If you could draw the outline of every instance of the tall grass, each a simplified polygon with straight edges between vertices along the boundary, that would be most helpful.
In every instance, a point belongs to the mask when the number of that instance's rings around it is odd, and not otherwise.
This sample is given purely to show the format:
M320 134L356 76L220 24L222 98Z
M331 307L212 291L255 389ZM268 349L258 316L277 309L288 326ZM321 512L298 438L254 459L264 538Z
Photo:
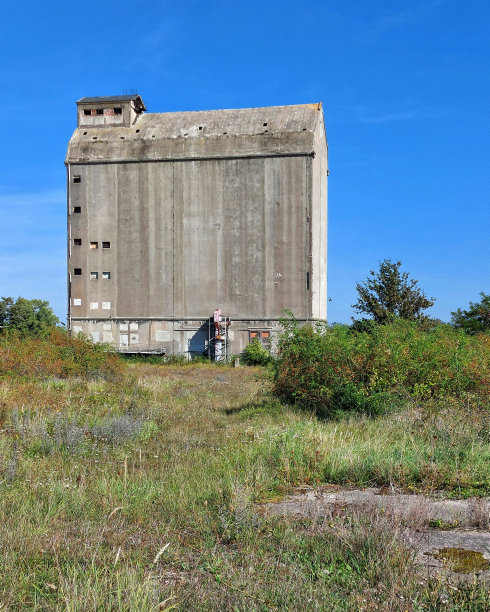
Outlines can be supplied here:
M323 520L285 519L263 515L255 503L286 495L304 483L385 484L428 491L441 488L458 495L488 494L489 455L486 417L471 398L455 398L446 403L410 401L395 414L374 419L356 415L339 422L323 422L272 397L268 378L257 368L222 368L209 364L179 365L128 364L115 380L113 376L96 377L88 367L86 377L41 373L8 375L0 379L0 557L0 601L4 610L170 610L329 610L486 610L486 587L476 582L466 586L428 577L425 568L417 567L413 551L403 540L404 525L391 522L380 514L337 510Z

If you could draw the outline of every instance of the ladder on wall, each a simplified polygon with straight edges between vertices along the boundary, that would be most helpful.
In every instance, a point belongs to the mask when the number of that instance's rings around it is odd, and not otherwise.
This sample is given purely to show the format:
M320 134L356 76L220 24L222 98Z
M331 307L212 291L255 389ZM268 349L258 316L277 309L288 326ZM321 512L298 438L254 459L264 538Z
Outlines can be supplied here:
M230 319L222 315L221 308L217 308L214 312L213 317L210 318L208 328L208 357L214 361L228 362L230 356L229 353L229 342L228 329L230 325Z

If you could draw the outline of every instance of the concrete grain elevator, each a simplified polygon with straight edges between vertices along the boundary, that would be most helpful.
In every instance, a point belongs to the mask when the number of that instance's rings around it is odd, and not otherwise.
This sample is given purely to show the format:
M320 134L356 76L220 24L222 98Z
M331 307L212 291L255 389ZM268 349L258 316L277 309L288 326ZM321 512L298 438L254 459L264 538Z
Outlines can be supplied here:
M285 309L293 312L297 320L327 319L327 145L321 103L291 106L190 112L148 113L140 95L123 96L84 98L77 102L77 127L70 140L66 157L68 201L68 326L72 334L81 332L98 342L107 342L122 352L180 354L191 358L205 354L221 359L240 352L254 338L267 345L275 341Z

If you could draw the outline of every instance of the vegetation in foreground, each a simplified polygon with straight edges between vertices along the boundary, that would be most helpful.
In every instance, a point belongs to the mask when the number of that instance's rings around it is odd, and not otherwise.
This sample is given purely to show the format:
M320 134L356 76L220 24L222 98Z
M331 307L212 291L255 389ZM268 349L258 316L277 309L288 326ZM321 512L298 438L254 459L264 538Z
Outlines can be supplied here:
M59 357L54 347L30 374L14 364L9 347L1 345L0 414L0 546L2 565L0 572L0 601L4 610L317 610L486 610L488 605L486 586L475 582L455 584L443 579L431 579L424 568L414 569L414 554L403 541L404 524L394 524L378 513L333 512L324 522L266 517L255 503L287 494L305 483L337 483L357 485L389 485L426 491L443 490L454 495L488 495L489 474L488 416L469 394L438 402L409 399L390 414L372 418L354 413L341 420L323 422L274 400L263 368L226 368L203 363L187 366L136 363L114 368L114 354L94 352L94 359L106 359L107 375L102 376L81 358L91 346L72 345ZM45 363L65 363L80 363L87 365L72 376L70 368L53 371ZM23 355L20 345L13 345L18 355Z

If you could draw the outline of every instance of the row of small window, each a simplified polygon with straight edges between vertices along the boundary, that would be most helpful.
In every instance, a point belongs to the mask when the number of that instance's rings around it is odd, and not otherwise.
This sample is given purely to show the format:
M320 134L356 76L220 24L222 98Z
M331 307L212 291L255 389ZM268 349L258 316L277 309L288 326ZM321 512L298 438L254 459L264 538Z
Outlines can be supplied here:
M84 115L86 116L105 115L103 114L112 115L118 115L122 114L122 108L120 107L115 107L111 109L110 108L102 109L104 108L92 109L84 109Z
M99 272L95 271L91 271L90 274L90 279L98 280L99 276ZM104 271L106 272L102 272L102 279L107 279L108 281L111 277L111 273L108 271ZM80 268L74 268L74 275L77 276L82 276L82 269Z
M99 309L99 302L90 302L89 305L90 309L93 310ZM101 302L101 307L106 310L110 310L111 306L111 302ZM73 301L73 305L76 306L81 306L82 302L81 298L74 298Z
M92 241L88 244L90 244L90 249L98 249L99 247L99 242L97 241ZM109 249L111 245L110 246L110 241L103 241L101 244L103 249ZM74 238L74 246L81 246L82 244L82 239L80 238Z

